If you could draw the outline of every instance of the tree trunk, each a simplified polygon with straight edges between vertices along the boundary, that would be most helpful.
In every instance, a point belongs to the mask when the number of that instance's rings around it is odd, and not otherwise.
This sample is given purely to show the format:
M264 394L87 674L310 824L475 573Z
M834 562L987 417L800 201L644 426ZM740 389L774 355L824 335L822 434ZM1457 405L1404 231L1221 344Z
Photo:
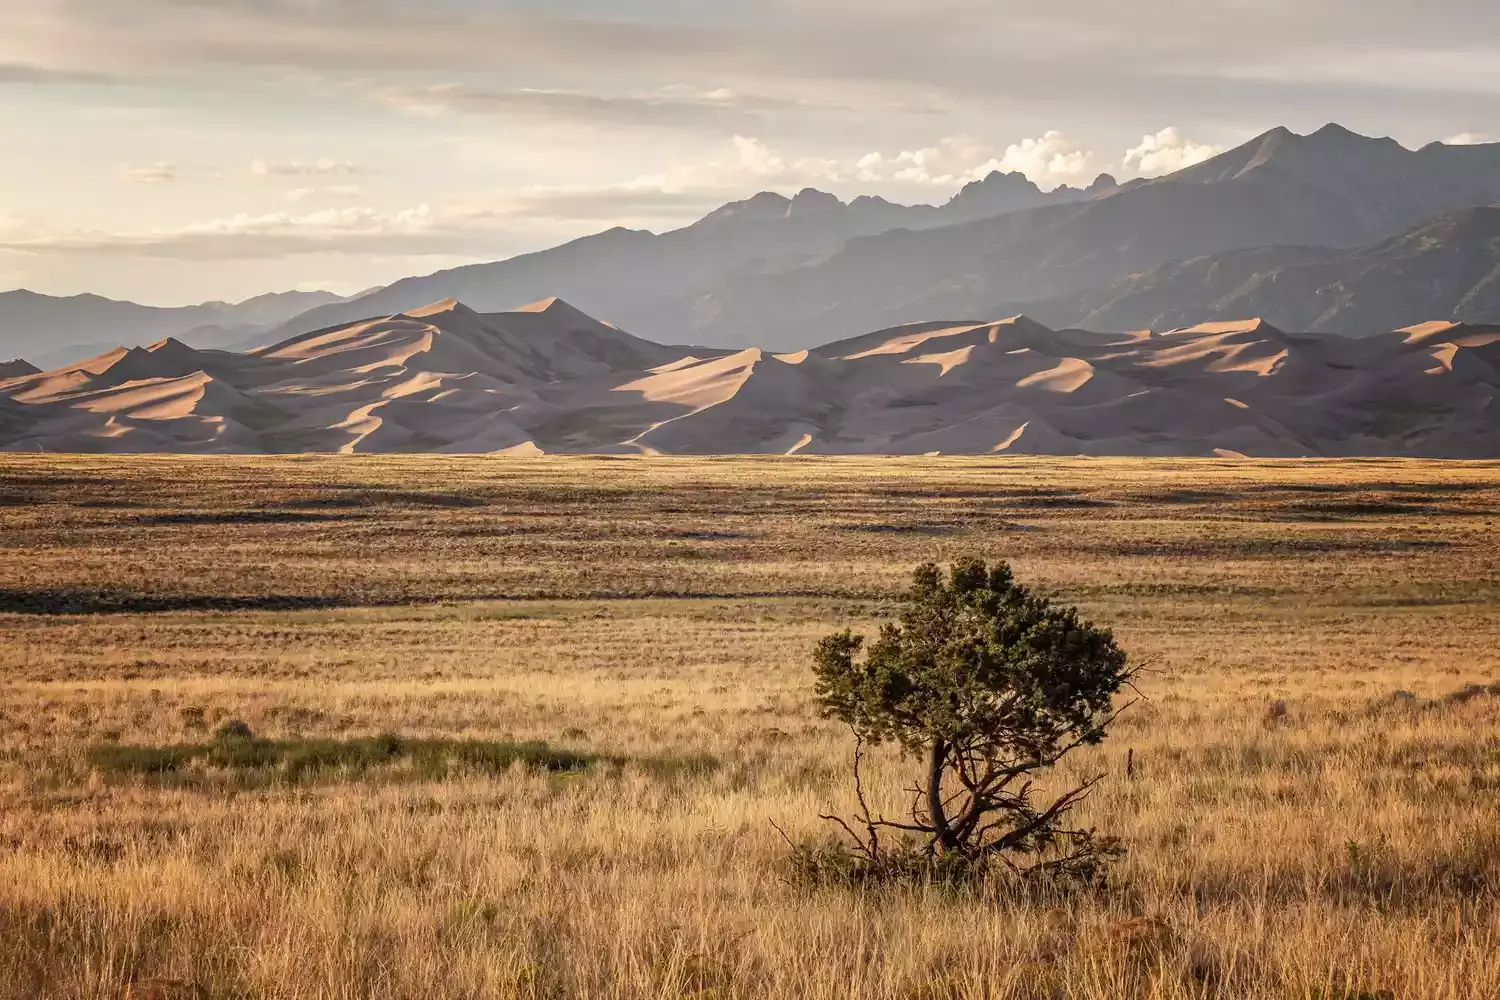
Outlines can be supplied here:
M947 745L942 739L935 739L930 750L927 785L928 808L936 842L943 852L957 851L960 846L959 838L952 829L946 816L942 786L942 780L946 767Z

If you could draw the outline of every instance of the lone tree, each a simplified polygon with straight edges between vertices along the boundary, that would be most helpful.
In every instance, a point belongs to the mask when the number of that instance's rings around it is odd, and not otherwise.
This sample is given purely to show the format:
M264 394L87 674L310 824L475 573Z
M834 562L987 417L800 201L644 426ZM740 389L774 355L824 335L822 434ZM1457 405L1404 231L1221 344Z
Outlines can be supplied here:
M829 816L849 834L870 869L903 868L914 858L960 865L977 872L996 859L1018 874L1047 874L1093 881L1119 850L1115 842L1066 825L1067 815L1101 779L1097 777L1038 803L1033 780L1076 748L1099 743L1115 716L1114 697L1136 676L1110 632L1081 619L1075 608L1058 606L1014 581L1009 565L970 558L953 565L946 581L934 563L917 568L899 624L887 624L862 658L864 639L848 630L822 639L815 652L816 689L824 715L847 722L856 736L854 775L865 835L856 834L848 822ZM865 746L891 742L925 764L913 792L909 821L899 822L871 815L859 771ZM897 851L881 843L881 831L896 831Z

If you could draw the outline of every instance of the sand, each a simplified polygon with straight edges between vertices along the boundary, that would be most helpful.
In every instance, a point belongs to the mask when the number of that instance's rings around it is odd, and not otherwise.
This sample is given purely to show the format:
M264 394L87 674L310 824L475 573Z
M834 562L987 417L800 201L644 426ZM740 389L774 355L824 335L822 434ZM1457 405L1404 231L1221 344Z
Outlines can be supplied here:
M913 324L785 354L664 346L630 334L552 298L510 313L480 314L451 299L419 309L322 330L240 354L196 350L170 338L142 349L124 347L45 373L21 361L0 365L0 449L25 451L186 452L477 452L515 459L561 453L644 454L1041 454L1251 456L1395 455L1500 458L1500 328L1436 322L1353 340L1286 333L1260 320L1128 333L1049 329L1025 317Z

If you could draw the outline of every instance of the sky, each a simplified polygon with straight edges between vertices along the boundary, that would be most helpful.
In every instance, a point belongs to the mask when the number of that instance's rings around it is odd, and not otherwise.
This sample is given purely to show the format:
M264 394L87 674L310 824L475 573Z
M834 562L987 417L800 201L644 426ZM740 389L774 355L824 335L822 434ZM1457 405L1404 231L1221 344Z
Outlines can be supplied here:
M617 225L659 231L686 225L719 205L763 190L877 194L905 203L939 203L993 169L1022 171L1042 187L1169 173L1281 124L1306 133L1329 121L1408 144L1500 140L1500 4L1487 0L931 0L0 0L0 285L57 294L89 292L154 304L240 299L275 290L324 288L345 294L414 274L532 251Z

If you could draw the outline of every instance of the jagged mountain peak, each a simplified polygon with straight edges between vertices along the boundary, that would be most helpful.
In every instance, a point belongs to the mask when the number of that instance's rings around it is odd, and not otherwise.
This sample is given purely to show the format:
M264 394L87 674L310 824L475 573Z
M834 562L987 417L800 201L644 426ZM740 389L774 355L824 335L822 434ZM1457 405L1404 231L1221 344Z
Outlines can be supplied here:
M727 204L711 212L695 225L700 226L720 224L732 221L766 221L785 218L791 204L791 200L776 192L762 191L749 198Z
M788 217L804 217L842 211L847 207L837 196L808 186L796 194L788 205L787 212Z
M24 359L17 358L6 362L0 362L0 380L22 377L41 373L41 370Z

